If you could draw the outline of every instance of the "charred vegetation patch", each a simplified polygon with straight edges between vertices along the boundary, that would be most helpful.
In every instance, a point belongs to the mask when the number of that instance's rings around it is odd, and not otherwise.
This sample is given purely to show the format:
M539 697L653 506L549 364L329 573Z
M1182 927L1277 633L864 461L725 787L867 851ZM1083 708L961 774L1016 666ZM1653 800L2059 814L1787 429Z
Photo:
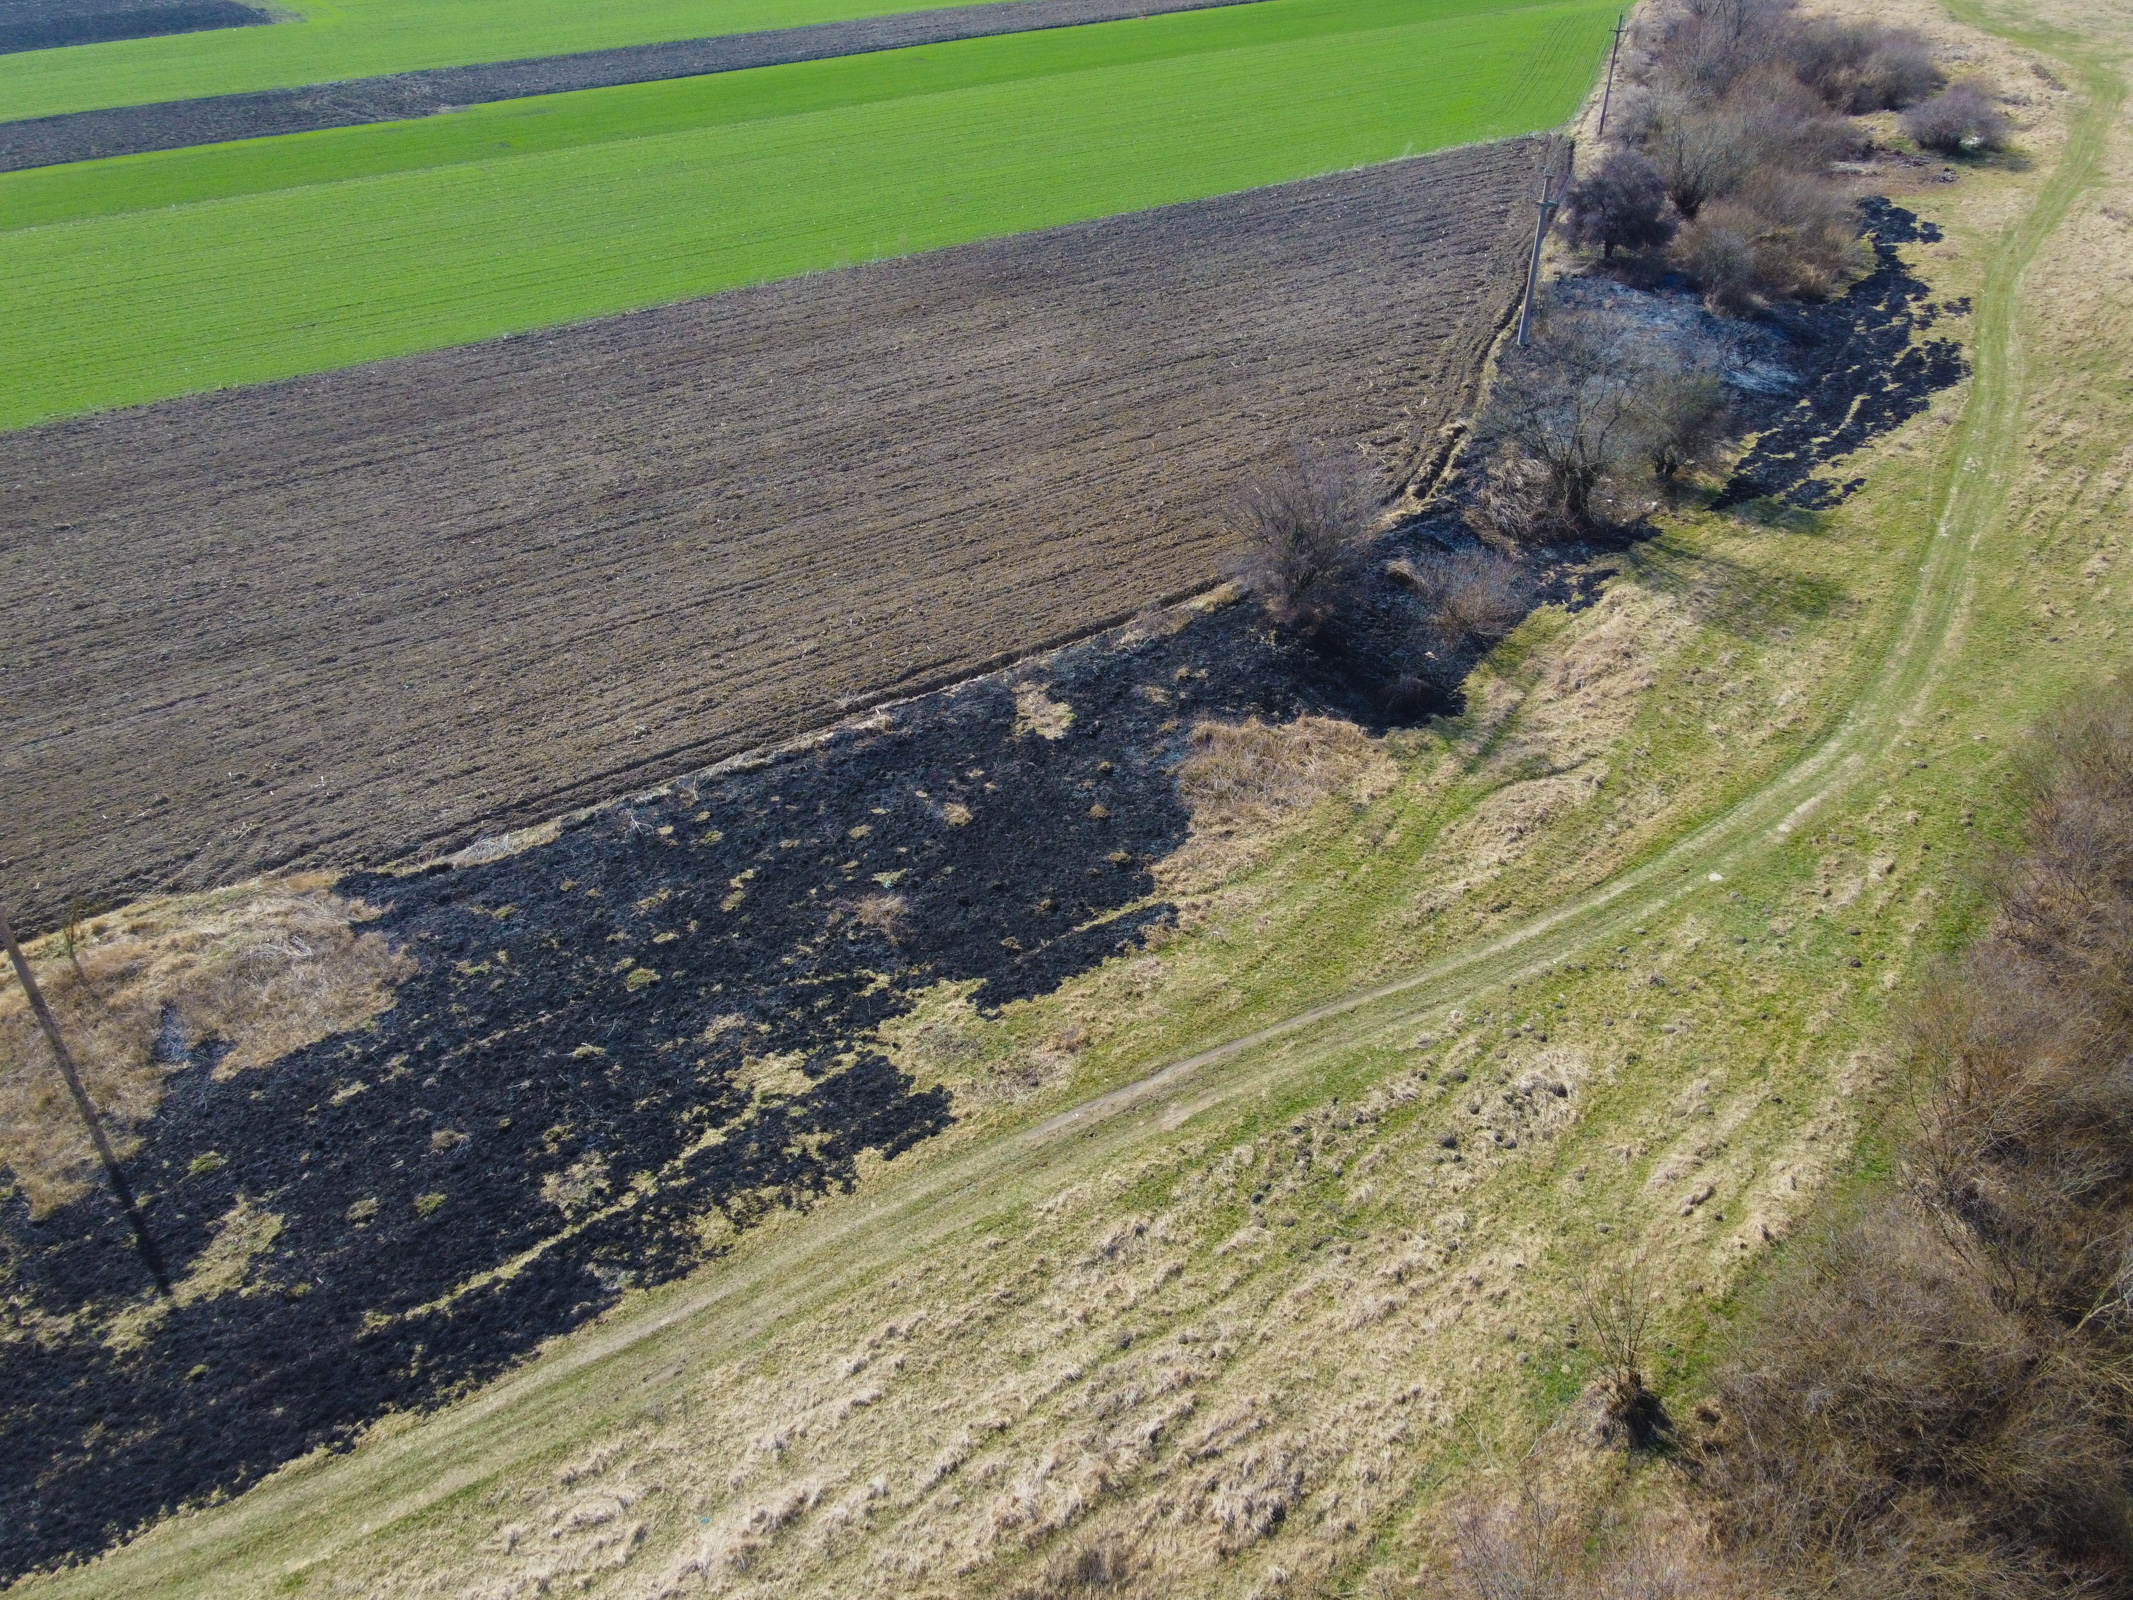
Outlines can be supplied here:
M275 19L268 11L229 0L0 0L0 54L50 49L271 23Z
M8 1328L0 1413L14 1448L0 1469L0 1564L10 1573L93 1551L167 1507L241 1485L383 1413L448 1398L640 1286L685 1272L770 1210L851 1185L863 1152L893 1158L955 1117L949 1094L903 1074L870 1040L934 984L970 981L982 1009L1051 990L1168 919L1148 868L1184 841L1191 820L1175 771L1207 746L1195 727L1326 714L1383 728L1386 712L1313 647L1235 603L1071 647L1021 669L902 704L805 747L585 815L547 843L470 865L344 877L334 889L379 911L365 924L418 966L378 1018L252 1070L218 1072L232 1046L173 1021L163 1032L161 1102L127 1163L180 1288L175 1305L154 1305L120 1219L94 1191L33 1217L19 1192L0 1207Z
M1944 319L1968 315L1967 300L1934 301L1930 288L1900 258L1896 245L1939 240L1940 229L1887 199L1873 198L1859 205L1875 266L1838 297L1820 304L1791 307L1765 322L1793 352L1801 381L1796 396L1762 395L1744 408L1756 435L1713 504L1722 509L1761 498L1808 510L1829 509L1863 487L1863 478L1833 482L1820 471L1925 412L1934 395L1959 384L1969 371L1960 346L1953 338L1920 338Z

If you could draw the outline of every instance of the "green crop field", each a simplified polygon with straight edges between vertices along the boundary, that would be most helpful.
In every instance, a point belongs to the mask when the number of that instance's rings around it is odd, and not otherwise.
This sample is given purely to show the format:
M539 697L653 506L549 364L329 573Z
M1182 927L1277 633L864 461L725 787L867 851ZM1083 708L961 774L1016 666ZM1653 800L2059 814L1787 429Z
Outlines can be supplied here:
M346 0L302 5L301 19L263 27L227 29L0 56L0 106L11 119L384 74L793 26L965 3L971 0L634 0L587 5L578 0Z
M708 293L741 284L1216 194L1549 126L1566 116L1592 79L1615 12L1602 0L1481 9L1459 0L1273 0L1267 4L508 103L446 117L92 163L0 177L0 272L10 282L13 312L0 339L0 426L313 371Z

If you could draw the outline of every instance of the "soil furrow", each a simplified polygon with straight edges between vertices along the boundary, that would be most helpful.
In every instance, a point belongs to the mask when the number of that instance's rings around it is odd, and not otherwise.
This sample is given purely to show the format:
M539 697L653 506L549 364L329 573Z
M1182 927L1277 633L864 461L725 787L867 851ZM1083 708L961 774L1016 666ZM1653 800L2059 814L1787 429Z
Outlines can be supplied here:
M37 584L0 602L7 681L0 854L27 922L46 924L76 896L107 902L157 887L202 886L287 862L372 863L554 812L828 722L853 700L941 681L1213 581L1225 560L1224 498L1247 471L1306 431L1334 441L1386 436L1394 470L1422 457L1458 410L1518 275L1521 194L1538 147L1515 141L777 284L569 328L0 436L0 552Z

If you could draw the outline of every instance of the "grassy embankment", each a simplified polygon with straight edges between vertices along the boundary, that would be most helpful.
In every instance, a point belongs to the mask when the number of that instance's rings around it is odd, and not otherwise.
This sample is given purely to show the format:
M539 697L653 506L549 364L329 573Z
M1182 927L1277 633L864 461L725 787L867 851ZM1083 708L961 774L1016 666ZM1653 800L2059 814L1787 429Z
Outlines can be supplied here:
M1466 0L1432 0L1424 16L1391 0L1275 0L1268 5L994 39L483 107L455 116L129 158L0 177L0 262L15 313L0 336L0 426L329 368L690 297L742 284L1248 188L1556 124L1590 85L1611 15L1595 0L1481 10Z
M1538 613L1475 675L1466 717L1392 742L1355 788L1259 841L1210 839L1171 868L1188 911L1179 939L989 1022L942 1002L896 1035L910 1065L958 1086L967 1121L808 1216L782 1218L688 1281L633 1299L508 1379L433 1417L382 1427L353 1455L298 1464L235 1503L183 1518L38 1594L363 1594L582 1580L593 1593L1068 1593L1073 1574L1123 1572L1117 1594L1369 1590L1413 1570L1443 1487L1515 1454L1577 1394L1592 1355L1568 1339L1585 1277L1647 1253L1670 1383L1695 1359L1709 1312L1839 1178L1870 1167L1886 1008L1977 924L1976 865L2020 824L2007 771L2022 728L2076 684L2117 669L2133 427L2133 281L2116 268L2133 212L2120 39L2069 29L2020 41L2054 56L2064 91L2027 78L2022 156L1901 197L1948 234L1911 252L1943 298L1972 295L1975 380L1851 465L1868 487L1826 516L1678 518L1582 611ZM1970 46L2012 80L2023 58L1977 37Z

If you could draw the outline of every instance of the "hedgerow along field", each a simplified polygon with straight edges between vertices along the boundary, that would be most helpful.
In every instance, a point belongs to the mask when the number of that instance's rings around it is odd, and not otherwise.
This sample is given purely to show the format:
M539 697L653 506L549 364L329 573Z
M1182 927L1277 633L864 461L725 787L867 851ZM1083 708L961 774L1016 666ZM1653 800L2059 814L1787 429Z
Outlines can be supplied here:
M375 75L803 25L932 8L922 0L647 0L627 5L586 6L562 0L350 0L303 6L301 16L272 26L222 30L0 56L0 103L11 117L38 117L74 111L333 81Z
M312 372L702 295L744 284L1235 191L1555 125L1590 83L1615 13L1596 0L1485 9L1452 0L1417 9L1388 0L1275 0L1265 4L501 104L451 116L26 172L0 181L0 271L13 287L14 314L0 340L0 427Z

